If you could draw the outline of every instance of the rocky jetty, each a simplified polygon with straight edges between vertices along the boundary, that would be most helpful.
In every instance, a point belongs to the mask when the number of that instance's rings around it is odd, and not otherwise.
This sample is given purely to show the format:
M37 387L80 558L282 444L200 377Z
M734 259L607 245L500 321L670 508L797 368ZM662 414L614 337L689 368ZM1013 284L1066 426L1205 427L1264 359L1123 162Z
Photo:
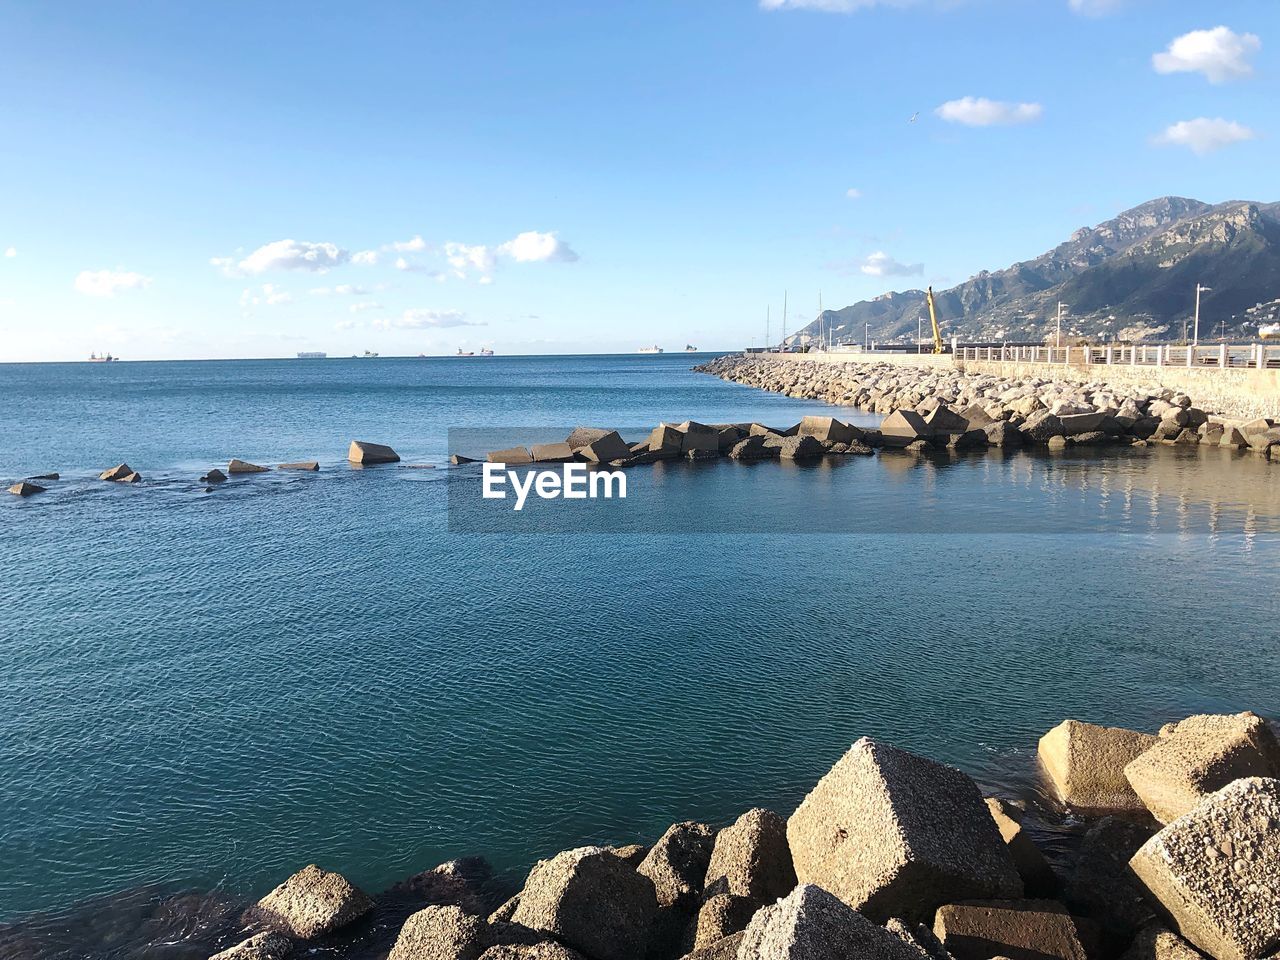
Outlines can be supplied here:
M1066 720L1039 741L1044 775L1061 799L1062 813L1090 824L1070 863L1052 870L1010 800L982 796L976 784L959 770L863 737L822 777L789 818L757 807L722 829L695 820L674 824L650 846L578 847L536 863L519 892L495 909L474 883L485 874L479 859L449 863L394 887L394 911L336 874L309 865L245 912L237 940L217 960L278 960L287 954L342 953L341 937L357 943L367 930L387 931L388 943L375 953L393 960L1081 960L1264 960L1280 952L1280 745L1267 722L1246 712L1235 716L1196 716L1151 734Z
M932 448L973 449L1027 445L1060 449L1070 446L1092 447L1110 444L1148 445L1153 443L1217 446L1250 450L1280 461L1280 429L1272 419L1246 421L1218 416L1196 406L1191 396L1154 385L1119 388L1101 381L1085 384L1068 381L969 374L950 368L901 366L882 363L831 363L790 359L785 361L730 354L693 369L726 380L793 397L855 407L887 416L880 430L886 446L922 451Z

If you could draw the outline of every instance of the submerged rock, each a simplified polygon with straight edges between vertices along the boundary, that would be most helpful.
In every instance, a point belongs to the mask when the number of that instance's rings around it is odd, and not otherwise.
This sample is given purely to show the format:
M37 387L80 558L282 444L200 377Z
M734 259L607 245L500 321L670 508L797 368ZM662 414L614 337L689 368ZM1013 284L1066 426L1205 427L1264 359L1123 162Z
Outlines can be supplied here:
M27 481L22 481L12 485L8 489L8 493L22 497L27 497L40 492L46 492L46 488Z
M278 932L268 931L251 937L229 948L211 956L208 960L283 960L292 952L294 945L290 938Z
M233 458L229 463L227 473L232 475L241 474L250 474L268 472L270 468Z
M320 469L318 461L302 461L300 462L292 462L279 464L278 469L283 470L293 470L317 472Z
M212 468L207 474L200 477L200 481L211 484L225 482L228 478L220 469Z
M127 463L122 463L114 467L104 471L99 475L99 479L105 481L119 481L135 473Z

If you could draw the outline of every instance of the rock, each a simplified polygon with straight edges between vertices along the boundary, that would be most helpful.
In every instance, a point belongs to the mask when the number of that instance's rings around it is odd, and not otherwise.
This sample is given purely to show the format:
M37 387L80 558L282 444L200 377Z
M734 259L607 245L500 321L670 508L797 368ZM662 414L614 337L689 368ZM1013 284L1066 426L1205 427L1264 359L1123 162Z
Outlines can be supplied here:
M928 439L920 439L909 443L903 450L918 454L926 454L932 452L934 448Z
M210 483L221 483L227 481L227 476L219 469L213 468L205 475L199 478L201 482Z
M418 907L433 905L451 905L461 907L466 913L479 915L487 911L489 903L486 887L492 879L492 867L485 858L473 856L451 860L396 883L389 892Z
M785 898L758 911L745 930L738 949L737 960L924 960L918 950L891 932L877 925L819 886L804 883Z
M982 428L986 434L989 445L996 447L1013 447L1022 446L1023 438L1021 431L1007 421L997 421L986 425Z
M1081 413L1059 416L1059 420L1065 434L1070 435L1098 431L1106 418L1105 413Z
M917 440L932 436L931 430L920 415L911 410L897 410L887 416L881 425L880 432L886 446L905 447Z
M577 455L590 462L605 463L615 460L630 458L630 448L616 431L613 431L580 447L574 448Z
M1040 410L1031 414L1020 428L1025 438L1037 443L1047 443L1053 436L1065 436L1065 431L1059 418L1045 410Z
M56 472L42 474L31 476L24 479L35 481L56 481L60 479L60 474Z
M319 463L316 461L304 461L302 462L292 462L279 464L278 469L283 470L290 470L309 471L314 472L319 471Z
M566 439L566 443L575 451L594 442L610 435L616 431L604 428L594 428L578 426L573 429Z
M1267 723L1255 714L1246 712L1233 716L1194 716L1173 726L1169 732L1126 766L1125 774L1136 793L1157 820L1167 823L1188 812L1208 795L1243 777L1280 777L1280 746Z
M658 907L653 881L599 846L564 851L551 859L539 862L530 872L511 921L549 935L596 960L627 960L643 954Z
M802 435L784 438L779 447L779 458L784 459L797 460L810 459L822 456L826 452L821 444L815 437Z
M685 822L672 825L654 845L635 870L652 881L659 906L666 907L688 904L701 893L716 836L715 831L705 823Z
M393 463L401 461L399 455L390 447L385 445L362 441L354 440L349 444L348 461L355 464L370 465Z
M1068 439L1064 436L1057 435L1049 437L1047 443L1048 449L1058 451L1065 449L1068 445Z
M1106 817L1094 824L1084 836L1066 884L1064 899L1072 909L1099 922L1106 931L1113 932L1119 940L1127 939L1156 916L1146 896L1144 887L1129 865L1130 859L1152 834L1152 829L1118 818Z
M802 802L788 822L787 834L799 883L817 883L871 919L882 921L894 916L913 921L928 920L939 905L954 899L1016 898L1022 895L1022 885L1011 857L973 781L960 771L865 738L857 741Z
M293 941L279 932L267 931L253 936L227 949L212 955L208 960L283 960L293 951Z
M534 444L530 450L531 457L534 462L565 462L573 460L575 455L573 450L567 442L558 443Z
M1107 444L1113 441L1113 436L1101 430L1097 430L1074 435L1069 438L1070 443L1075 446L1098 446Z
M1280 946L1280 781L1268 778L1240 779L1209 797L1190 812L1167 825L1140 849L1130 862L1136 874L1173 919L1177 933L1217 960L1253 960L1273 954Z
M703 903L697 914L693 944L694 951L705 948L730 935L744 931L761 904L753 898L729 894L719 894L708 897Z
M1226 427L1219 442L1220 447L1227 447L1240 448L1248 445L1247 440L1241 431L1235 427Z
M529 450L524 447L514 447L495 451L491 451L486 454L486 460L491 463L495 463L507 465L526 465L534 462Z
M1170 424L1180 429L1189 425L1190 418L1186 410L1180 407L1179 407L1160 413L1162 424Z
M21 481L14 484L8 488L8 492L13 495L24 497L30 496L40 492L45 492L47 488L38 485L27 481Z
M1023 811L1007 801L990 796L985 802L1023 882L1024 890L1028 897L1039 898L1052 896L1056 892L1057 879L1042 853L1022 827Z
M962 434L971 429L968 420L956 413L944 403L941 403L923 419L932 435Z
M891 918L885 925L885 929L920 951L921 960L955 960L933 933L930 927L920 924L908 924L897 918Z
M605 848L620 859L634 867L638 867L650 851L647 846L640 844L630 844L621 846Z
M717 426L717 431L718 449L720 453L727 453L740 440L746 435L746 431L735 425Z
M986 960L997 955L1033 957L1037 960L1089 960L1097 955L1096 932L1088 922L1072 917L1064 906L1054 901L988 901L948 904L937 910L933 932L955 960Z
M720 450L720 444L719 431L710 426L692 421L687 421L675 428L682 434L681 453L686 456L692 451L710 451L718 454Z
M1280 428L1272 428L1264 432L1251 433L1246 435L1249 447L1256 452L1263 452L1280 442Z
M780 437L778 446L769 446L764 435L752 435L739 442L730 450L729 455L732 459L746 461L753 461L778 458L780 453Z
M492 912L488 917L488 922L491 924L502 922L510 922L519 904L520 897L518 893L512 896Z
M670 425L661 424L652 431L648 439L648 446L651 451L660 452L668 452L674 456L682 453L683 439L683 434Z
M1226 430L1224 425L1220 423L1210 422L1205 422L1198 430L1202 444L1218 446Z
M132 484L141 482L143 478L142 475L136 472L132 472L120 478L117 482Z
M249 912L251 919L259 919L271 926L280 928L298 938L311 939L330 933L358 919L374 907L370 898L339 874L324 870L313 864L294 874L251 907Z
M1196 431L1187 426L1179 431L1176 437L1174 437L1174 443L1182 445L1196 445L1201 441Z
M974 429L959 433L951 434L947 446L958 451L976 449L985 449L988 445L988 434L982 429Z
M682 960L737 960L739 947L744 937L744 932L739 932L722 939L710 945L687 954Z
M487 925L483 919L466 913L460 907L433 905L412 914L404 923L387 960L477 960L489 945Z
M1207 412L1194 406L1186 408L1187 420L1187 426L1193 429L1198 429L1209 421Z
M1159 924L1153 924L1140 931L1121 960L1204 960L1204 956L1183 939Z
M1123 728L1109 728L1067 719L1040 739L1038 749L1039 758L1061 801L1068 806L1089 813L1132 812L1146 810L1125 775L1125 766L1159 741L1156 737Z
M549 940L527 945L521 944L491 946L480 955L479 960L584 960L582 955L560 944Z
M100 474L99 479L106 481L119 481L134 473L127 463L121 463L115 467L108 469Z
M811 436L824 443L848 443L860 439L860 432L850 425L831 417L817 416L806 416L800 422L798 436Z
M449 459L450 464L455 465L462 465L477 462L474 458L467 457L459 454L452 454Z
M760 436L764 437L771 436L776 436L781 437L784 431L756 423L751 423L748 429L748 436Z
M965 420L969 429L982 429L996 421L987 412L981 405L974 404L967 407L958 415Z
M1182 425L1170 420L1162 420L1156 428L1150 435L1149 439L1158 441L1165 440L1173 440L1179 436L1183 431Z
M747 812L717 834L705 877L706 895L727 894L751 898L760 906L786 895L797 883L783 818L773 811L757 808Z

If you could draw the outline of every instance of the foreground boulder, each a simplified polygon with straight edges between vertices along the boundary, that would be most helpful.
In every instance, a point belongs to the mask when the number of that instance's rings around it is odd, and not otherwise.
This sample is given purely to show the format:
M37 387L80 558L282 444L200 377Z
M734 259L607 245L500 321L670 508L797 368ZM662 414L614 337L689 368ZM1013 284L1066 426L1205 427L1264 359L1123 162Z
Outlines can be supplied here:
M1090 923L1073 918L1062 904L1052 901L987 901L945 905L937 911L933 932L955 960L988 960L993 957L1034 957L1038 960L1090 960L1097 955L1096 937Z
M694 926L693 947L695 951L709 946L733 934L744 931L761 904L752 898L727 894L708 896L699 909Z
M24 497L30 496L40 492L44 492L48 489L39 485L26 481L21 481L14 484L7 489L9 493L17 496Z
M1126 766L1125 773L1134 790L1157 820L1165 824L1188 812L1206 797L1237 779L1245 777L1280 777L1280 748L1268 724L1256 714L1246 712L1232 716L1197 715L1169 727L1153 746Z
M737 960L886 960L923 960L923 953L888 930L875 924L830 893L816 885L804 884L780 901L759 911L745 930L737 952Z
M250 474L268 472L270 468L233 458L229 463L227 473L232 475L241 474Z
M387 960L476 960L489 945L487 925L483 919L466 913L459 907L434 905L416 912L406 920L389 955Z
M1143 929L1134 939L1127 952L1123 955L1122 960L1203 960L1203 955L1184 940L1164 927L1156 923Z
M1256 960L1280 950L1280 781L1269 778L1247 778L1232 783L1162 829L1143 846L1130 862L1135 872L1173 920L1177 933L1217 960Z
M728 894L748 898L764 905L784 896L796 886L797 881L786 833L786 821L775 812L760 807L747 812L717 834L705 878L706 895Z
M672 825L653 846L635 870L652 881L659 906L668 907L689 904L701 894L716 835L714 830L704 823L685 822Z
M1023 811L1008 801L992 797L985 800L987 807L1008 849L1023 883L1026 895L1030 897L1050 897L1056 891L1057 883L1056 878L1044 856L1022 826Z
M229 948L211 956L208 960L283 960L292 952L294 944L290 938L278 932L268 931L251 937Z
M1067 720L1040 738L1038 749L1039 758L1061 801L1068 806L1088 813L1137 812L1146 809L1125 776L1125 768L1133 760L1159 742L1157 737L1121 728L1109 728L1074 720Z
M941 403L925 416L924 421L933 435L963 434L971 429L969 423L965 418L954 411L944 403ZM979 429L979 425L974 425L974 429Z
M310 939L330 933L358 919L374 907L370 898L339 874L324 870L313 864L293 875L250 908L250 919L257 919L302 939Z
M694 451L719 453L721 447L720 432L717 428L693 421L686 421L674 428L681 434L681 454L687 456Z
M127 463L122 463L114 467L104 471L100 474L99 479L105 481L120 481L135 473Z
M353 440L350 444L348 452L348 461L355 464L368 465L395 463L400 461L399 455L389 446L370 442Z
M1013 861L973 780L958 770L863 737L825 775L788 821L787 834L799 883L817 883L878 923L895 916L910 921L928 921L941 904L962 899L1018 899L1024 891Z
M554 941L543 941L533 944L498 945L490 947L480 954L479 960L586 960L580 954Z
M737 960L739 947L745 935L745 932L738 932L704 947L695 949L681 960Z
M666 424L661 424L651 432L647 441L648 449L653 452L663 453L673 457L678 456L682 453L683 435L673 426Z
M731 448L729 455L732 459L750 462L778 458L780 451L780 440L778 445L769 445L765 435L752 435L740 441Z
M658 905L653 882L612 853L600 847L585 847L566 851L537 864L530 873L511 921L546 934L596 960L627 960L644 954Z

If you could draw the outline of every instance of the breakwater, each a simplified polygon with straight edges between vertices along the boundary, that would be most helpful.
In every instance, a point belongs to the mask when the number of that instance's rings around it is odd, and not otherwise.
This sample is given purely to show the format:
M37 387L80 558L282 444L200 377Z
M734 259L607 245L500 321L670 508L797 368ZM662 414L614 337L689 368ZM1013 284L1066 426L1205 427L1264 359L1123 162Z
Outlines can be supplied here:
M728 355L694 369L723 379L796 398L815 399L887 415L880 432L884 444L922 449L938 445L956 448L1044 444L1050 447L1083 446L1122 443L1142 445L1155 442L1190 445L1204 444L1250 450L1271 458L1280 442L1280 431L1269 418L1244 419L1228 417L1200 407L1192 396L1155 383L1118 385L1099 380L1082 383L1067 380L975 373L934 365L919 367L871 363L843 363Z

